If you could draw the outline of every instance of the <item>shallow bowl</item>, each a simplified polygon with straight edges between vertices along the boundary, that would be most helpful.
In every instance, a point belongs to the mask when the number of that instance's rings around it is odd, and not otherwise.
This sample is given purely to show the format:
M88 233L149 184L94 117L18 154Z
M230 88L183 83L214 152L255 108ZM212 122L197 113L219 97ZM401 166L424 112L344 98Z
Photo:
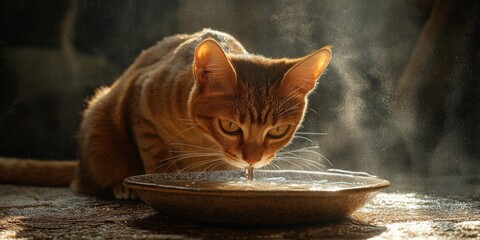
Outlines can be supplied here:
M124 184L129 188L134 189L142 200L147 204L162 213L175 218L200 222L238 224L301 224L342 219L350 215L356 210L364 205L374 197L378 191L391 185L388 181L374 177L360 176L349 174L303 171L281 171L255 170L255 180L281 178L290 181L321 181L351 183L352 187L347 187L319 190L274 190L230 189L200 186L180 186L174 182L211 182L241 180L245 172L237 171L215 171L199 173L184 173L180 174L172 173L140 175L126 178Z

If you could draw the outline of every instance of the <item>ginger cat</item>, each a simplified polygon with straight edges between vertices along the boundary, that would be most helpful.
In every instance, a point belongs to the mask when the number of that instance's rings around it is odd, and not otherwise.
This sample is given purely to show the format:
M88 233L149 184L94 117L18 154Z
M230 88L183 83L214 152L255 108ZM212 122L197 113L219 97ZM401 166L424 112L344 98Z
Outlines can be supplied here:
M236 39L225 33L207 29L190 35L176 35L165 39L142 53L120 78L115 81L111 87L99 89L85 110L79 134L79 162L57 162L51 163L35 161L0 161L0 182L20 182L15 180L21 172L18 167L21 163L26 168L44 169L38 172L48 171L51 179L47 181L31 176L27 183L42 181L42 185L70 182L73 190L83 193L101 195L114 193L117 198L129 198L132 194L122 186L123 179L130 176L146 173L211 170L250 167L259 168L269 163L278 151L289 143L303 119L307 103L307 96L314 88L317 80L325 70L331 58L331 51L329 45L305 57L296 59L271 59L248 53ZM29 174L23 174L27 179Z

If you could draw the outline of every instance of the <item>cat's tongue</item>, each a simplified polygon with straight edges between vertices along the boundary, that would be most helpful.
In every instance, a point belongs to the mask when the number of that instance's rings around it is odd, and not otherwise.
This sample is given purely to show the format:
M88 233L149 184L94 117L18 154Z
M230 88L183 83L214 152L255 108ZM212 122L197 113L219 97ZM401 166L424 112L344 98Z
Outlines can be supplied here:
M254 168L252 166L248 166L250 167L245 168L245 178L248 180L253 180L253 174Z

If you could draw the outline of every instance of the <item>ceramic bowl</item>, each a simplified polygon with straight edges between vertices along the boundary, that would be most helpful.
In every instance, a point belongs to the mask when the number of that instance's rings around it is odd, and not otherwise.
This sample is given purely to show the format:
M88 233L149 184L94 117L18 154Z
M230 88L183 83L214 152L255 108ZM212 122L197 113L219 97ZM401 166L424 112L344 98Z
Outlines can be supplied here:
M227 181L243 179L244 171L215 171L199 173L188 173L178 174L172 173L141 175L125 178L124 185L135 190L141 199L147 204L162 213L178 219L212 223L245 224L299 224L329 221L345 218L364 205L376 195L378 191L389 186L390 182L375 177L361 176L349 174L322 172L296 171L279 171L255 170L255 179L270 179L281 178L294 181L324 181L350 183L355 184L351 187L335 189L291 191L287 190L256 190L222 189L207 187L199 187L179 186L172 183L180 181L190 181L194 182L203 181Z

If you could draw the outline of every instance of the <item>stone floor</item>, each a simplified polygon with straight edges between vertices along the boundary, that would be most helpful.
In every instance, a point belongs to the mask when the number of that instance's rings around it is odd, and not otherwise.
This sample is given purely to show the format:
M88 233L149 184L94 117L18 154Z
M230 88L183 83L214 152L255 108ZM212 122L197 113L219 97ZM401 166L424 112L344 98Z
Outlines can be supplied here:
M430 238L439 239L480 239L480 176L439 178L421 178L401 175L390 179L392 186L379 194L367 205L353 214L351 218L339 222L323 223L301 226L278 227L254 226L208 225L177 220L161 215L141 202L113 201L75 194L66 188L50 188L0 185L0 239L49 239L53 238L64 239L96 238L131 239L270 239L355 238L394 239Z

